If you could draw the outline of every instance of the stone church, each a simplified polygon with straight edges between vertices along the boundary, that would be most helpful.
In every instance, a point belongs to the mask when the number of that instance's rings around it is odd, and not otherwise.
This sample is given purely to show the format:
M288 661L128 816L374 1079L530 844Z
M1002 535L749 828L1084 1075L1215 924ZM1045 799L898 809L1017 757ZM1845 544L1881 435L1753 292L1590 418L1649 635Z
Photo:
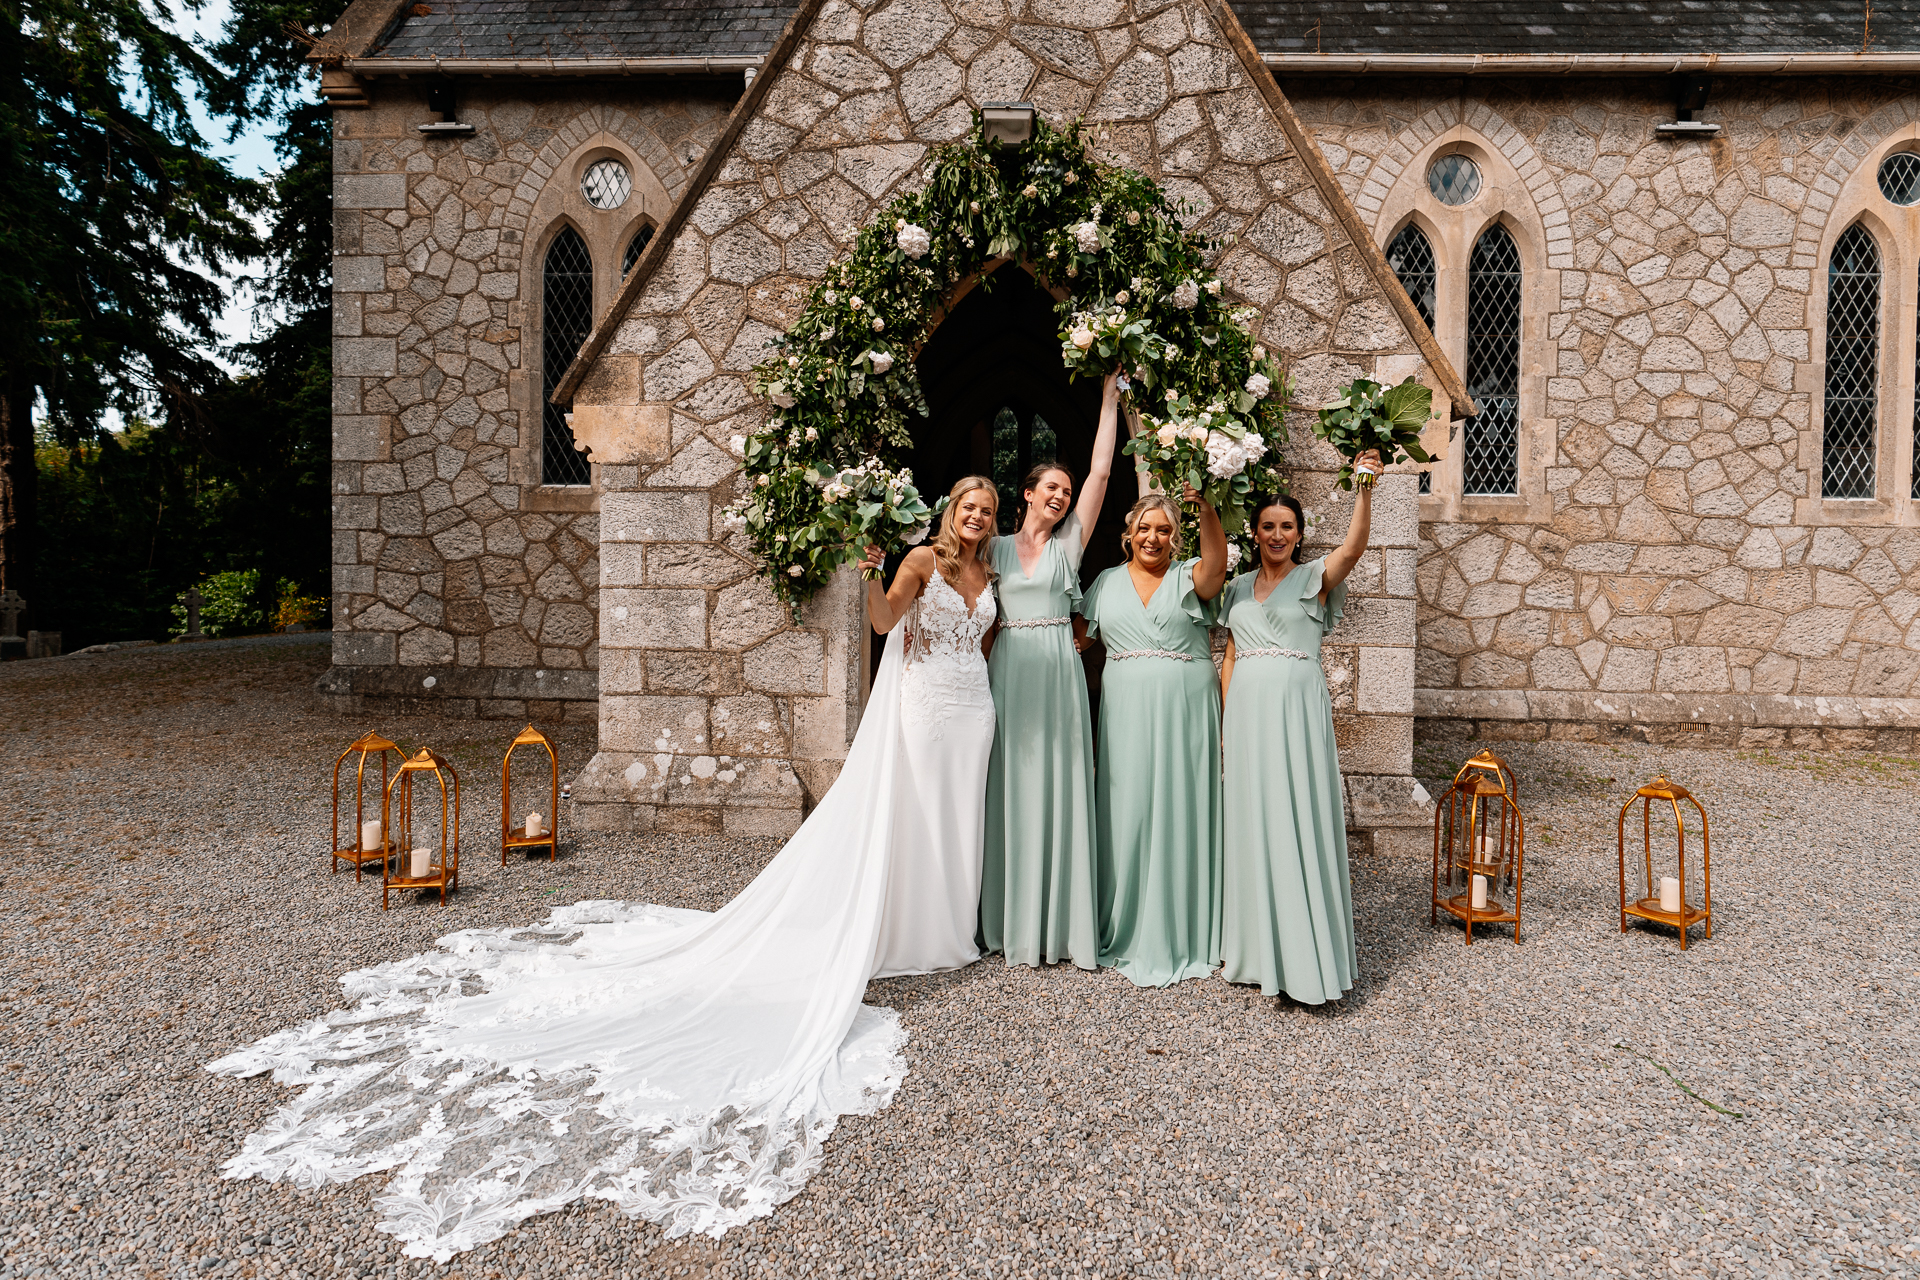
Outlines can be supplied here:
M746 376L837 252L987 102L1027 102L1051 122L1084 116L1104 156L1150 173L1225 242L1218 265L1312 405L1355 376L1420 378L1436 389L1435 464L1382 478L1373 543L1326 655L1353 824L1380 849L1418 849L1428 809L1410 774L1416 718L1499 738L1558 736L1914 749L1920 712L1920 424L1915 401L1920 285L1920 41L1910 3L1845 14L1792 0L1756 6L1518 0L1391 6L1348 0L795 0L618 4L603 0L357 0L313 52L335 120L334 660L319 689L333 707L598 721L599 753L574 782L577 820L604 829L782 834L832 779L857 723L873 650L849 581L789 618L716 517L737 483L730 438L766 416ZM1060 370L1049 295L1012 261L955 307L917 358L933 411L915 430L914 467L928 489L969 470L1016 476L1030 457L1084 458L1098 390ZM1295 490L1337 539L1347 512L1301 413L1286 455ZM1116 560L1120 482L1090 552L1089 574Z

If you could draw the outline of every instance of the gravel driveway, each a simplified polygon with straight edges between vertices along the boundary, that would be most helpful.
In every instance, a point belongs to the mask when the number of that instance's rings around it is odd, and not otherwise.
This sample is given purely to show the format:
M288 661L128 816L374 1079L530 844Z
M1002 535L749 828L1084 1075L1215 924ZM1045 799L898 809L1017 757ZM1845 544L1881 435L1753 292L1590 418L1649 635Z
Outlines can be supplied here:
M370 1229L379 1179L317 1191L218 1180L215 1170L287 1091L208 1075L199 1064L251 1038L338 1006L341 972L418 951L453 929L533 921L552 903L605 896L717 907L772 855L772 842L593 836L572 841L561 860L499 863L487 844L497 825L497 761L514 723L348 718L310 711L306 688L327 662L323 636L14 663L0 669L6 748L0 795L15 884L0 915L0 1280L23 1276L685 1276L1837 1275L1920 1274L1915 1081L1920 761L1860 755L1752 755L1567 744L1515 745L1508 752L1530 802L1526 942L1516 949L1502 929L1464 949L1458 927L1427 925L1427 864L1356 864L1361 985L1342 1006L1309 1010L1211 980L1141 992L1110 973L1009 970L995 959L956 974L875 983L869 999L903 1010L912 1072L890 1110L842 1122L821 1175L773 1217L719 1240L671 1241L597 1203L543 1218L444 1267L400 1257L394 1241ZM455 903L406 899L382 914L379 885L326 869L327 768L345 742L374 725L406 746L433 744L463 769L469 852ZM1681 954L1670 933L1617 931L1613 820L1625 795L1659 768L1696 790L1716 823L1716 937ZM1419 750L1432 789L1474 746L1438 741ZM592 729L561 728L564 768L585 764Z

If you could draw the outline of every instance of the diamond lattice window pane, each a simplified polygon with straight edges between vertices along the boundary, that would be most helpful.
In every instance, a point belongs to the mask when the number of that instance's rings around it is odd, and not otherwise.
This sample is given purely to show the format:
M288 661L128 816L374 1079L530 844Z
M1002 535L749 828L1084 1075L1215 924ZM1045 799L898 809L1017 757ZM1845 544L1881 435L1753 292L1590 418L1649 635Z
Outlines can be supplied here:
M638 230L629 242L624 254L622 270L623 277L631 271L652 239L655 228L651 225L645 225Z
M1409 225L1400 232L1389 245L1386 252L1388 262L1430 331L1435 327L1436 266L1430 243L1419 227Z
M587 337L592 325L592 264L584 240L571 227L562 230L548 251L544 271L542 322L543 398L542 484L549 485L590 485L591 475L588 457L576 449L573 434L565 419L570 406L556 405L549 399Z
M603 159L589 166L581 178L581 193L594 208L604 210L616 209L624 204L631 192L631 180L627 168L617 160Z
M1892 203L1903 207L1920 203L1920 155L1908 152L1901 152L1887 157L1882 163L1878 172L1878 181L1881 192Z
M1828 284L1822 494L1834 498L1870 498L1874 496L1877 405L1877 365L1880 319L1880 260L1877 246L1865 228L1856 224L1841 235L1831 255Z
M1465 205L1477 195L1481 186L1481 174L1475 162L1465 155L1453 154L1438 158L1429 169L1428 178L1429 189L1435 198L1450 206Z
M1505 228L1495 225L1487 230L1473 248L1469 264L1466 381L1479 412L1462 426L1463 494L1517 494L1518 408L1522 274L1517 246Z

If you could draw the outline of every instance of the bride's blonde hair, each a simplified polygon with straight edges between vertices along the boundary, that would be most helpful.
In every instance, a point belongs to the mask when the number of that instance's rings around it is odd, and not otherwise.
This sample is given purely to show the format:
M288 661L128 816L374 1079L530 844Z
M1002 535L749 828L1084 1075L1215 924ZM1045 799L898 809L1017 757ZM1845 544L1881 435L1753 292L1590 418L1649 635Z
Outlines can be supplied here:
M961 478L950 490L937 532L931 543L941 575L951 583L958 581L964 546L956 527L958 503L964 495L978 489L984 489L993 496L996 517L999 498L997 488L992 480L984 476L974 475ZM994 535L990 533L979 544L975 557L985 565L989 581L995 576L989 549Z
M1123 525L1122 541L1125 558L1130 562L1134 553L1133 540L1140 518L1149 510L1160 510L1166 514L1172 526L1170 549L1170 560L1179 561L1183 548L1183 536L1180 511L1174 502L1164 493L1152 492L1142 496L1128 512Z

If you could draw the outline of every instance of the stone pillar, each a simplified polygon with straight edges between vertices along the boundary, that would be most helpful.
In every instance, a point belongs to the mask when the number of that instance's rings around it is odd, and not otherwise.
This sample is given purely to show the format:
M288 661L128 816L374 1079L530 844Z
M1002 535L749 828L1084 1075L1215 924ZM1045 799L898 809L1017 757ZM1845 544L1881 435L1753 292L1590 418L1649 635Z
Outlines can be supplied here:
M732 499L739 461L709 436L713 426L665 404L640 402L639 355L605 356L576 402L574 433L599 461L601 478L599 752L573 784L574 818L584 829L781 837L797 829L805 808L833 782L857 721L860 693L857 575L844 573L795 620L756 575L741 543L718 524L717 511Z

